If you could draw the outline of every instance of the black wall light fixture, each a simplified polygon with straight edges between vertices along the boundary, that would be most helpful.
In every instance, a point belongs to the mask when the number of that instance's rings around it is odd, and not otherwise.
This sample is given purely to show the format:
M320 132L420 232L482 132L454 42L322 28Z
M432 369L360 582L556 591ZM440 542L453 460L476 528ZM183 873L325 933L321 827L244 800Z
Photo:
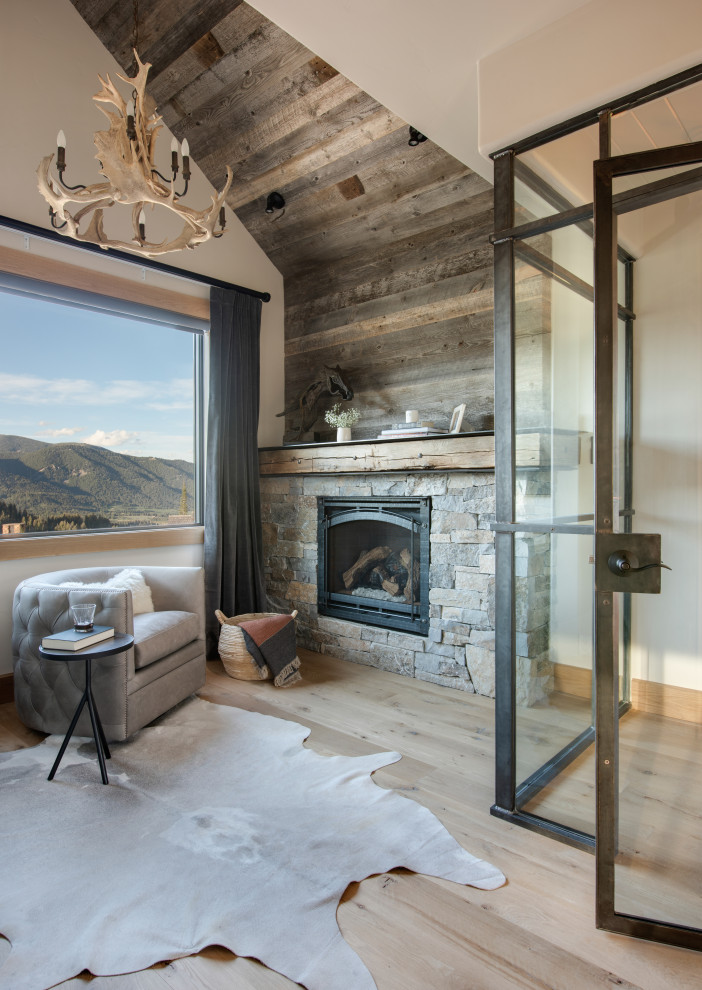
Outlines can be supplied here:
M282 195L278 192L271 192L267 198L265 212L268 214L273 214L275 210L282 209L285 205L285 201Z
M414 147L423 142L427 140L427 137L421 133L413 126L409 126L410 140L409 138L408 144L410 147Z

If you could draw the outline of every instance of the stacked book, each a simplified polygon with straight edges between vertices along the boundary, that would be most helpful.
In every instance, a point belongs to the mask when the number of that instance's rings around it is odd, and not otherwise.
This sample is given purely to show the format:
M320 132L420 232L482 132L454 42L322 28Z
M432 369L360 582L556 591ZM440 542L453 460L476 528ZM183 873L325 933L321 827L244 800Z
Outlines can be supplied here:
M114 637L115 631L113 627L95 625L89 630L83 631L72 628L64 631L54 633L42 639L41 645L44 649L69 651L75 652Z
M440 435L444 435L446 431L434 427L433 423L419 423L415 422L398 424L382 431L378 439L397 439Z

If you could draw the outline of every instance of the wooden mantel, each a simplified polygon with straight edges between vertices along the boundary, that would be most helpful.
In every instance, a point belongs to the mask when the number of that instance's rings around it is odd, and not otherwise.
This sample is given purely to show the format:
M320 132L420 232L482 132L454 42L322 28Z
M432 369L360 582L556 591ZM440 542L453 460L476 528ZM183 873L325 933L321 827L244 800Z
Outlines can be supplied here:
M441 471L495 471L494 432L482 432L403 440L359 440L346 443L304 444L259 449L260 476L318 474L340 474ZM591 439L591 434L562 431L551 439L546 433L532 432L519 433L516 438L516 458L519 469L551 466L575 469L581 462L581 458L590 448L582 442Z
M338 474L443 470L474 470L495 471L494 433L478 433L406 440L372 441L362 440L343 443L295 445L273 448L264 448L259 451L260 475Z

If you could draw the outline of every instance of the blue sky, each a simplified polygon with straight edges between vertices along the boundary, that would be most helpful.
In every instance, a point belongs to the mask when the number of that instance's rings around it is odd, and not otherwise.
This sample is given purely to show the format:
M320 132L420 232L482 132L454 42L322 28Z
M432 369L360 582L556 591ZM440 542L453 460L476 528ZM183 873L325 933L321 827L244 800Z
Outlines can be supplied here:
M51 443L82 442L103 446L121 453L193 460L193 341L190 333L4 292L0 294L0 433L25 436Z

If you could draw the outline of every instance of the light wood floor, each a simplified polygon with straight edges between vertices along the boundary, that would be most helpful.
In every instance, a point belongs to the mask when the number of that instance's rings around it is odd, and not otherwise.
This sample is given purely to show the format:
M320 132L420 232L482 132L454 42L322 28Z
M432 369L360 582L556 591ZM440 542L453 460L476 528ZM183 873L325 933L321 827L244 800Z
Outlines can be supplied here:
M312 729L307 745L321 753L361 754L398 749L404 759L373 776L380 786L393 787L430 808L467 850L498 865L509 878L506 887L488 892L398 871L373 877L348 889L337 915L347 942L361 955L381 990L584 990L615 987L646 990L689 990L702 987L702 954L598 932L594 926L594 857L489 816L493 793L493 701L325 657L303 653L303 682L283 691L265 683L234 681L226 675L219 663L211 663L207 684L200 694L208 700L298 721ZM214 947L194 956L129 976L91 979L88 975L61 984L64 990L135 990L284 990L295 985L259 964ZM20 727L11 705L0 706L0 750L33 744L41 737Z

